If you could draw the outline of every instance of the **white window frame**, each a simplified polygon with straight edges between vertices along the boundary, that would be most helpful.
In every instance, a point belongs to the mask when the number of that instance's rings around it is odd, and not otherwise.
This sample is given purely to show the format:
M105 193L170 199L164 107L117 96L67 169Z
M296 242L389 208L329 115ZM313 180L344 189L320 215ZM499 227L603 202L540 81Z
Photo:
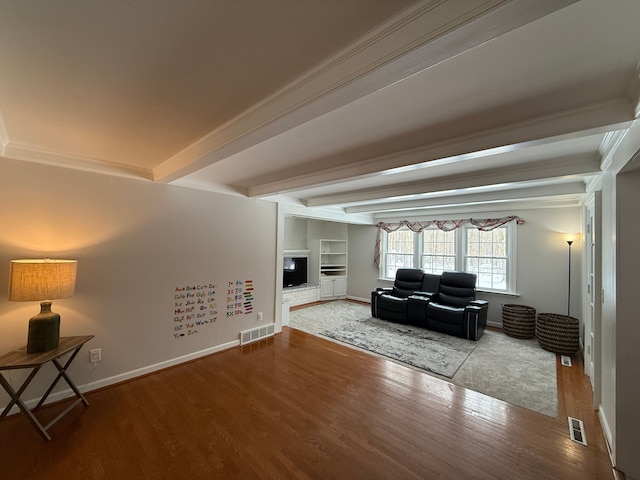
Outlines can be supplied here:
M388 238L388 232L382 232L381 241L381 257L380 272L382 276L381 278L389 278L393 280L395 278L395 274L390 275L387 271L387 263L388 245L389 247ZM416 237L413 233L413 263L412 268L418 268L415 265L415 259L419 252L417 249ZM406 229L403 231L407 231Z
M493 288L482 286L477 286L478 290L503 293L515 293L515 235L516 228L511 224L506 224L497 228L504 228L506 231L506 254L504 258L506 262L506 285L505 289ZM460 250L461 256L460 262L457 265L466 270L467 254L467 241L468 237L467 232L474 227L466 227L461 238ZM486 257L489 258L502 258L500 257ZM476 274L479 272L471 272ZM458 230L464 230L462 228Z
M476 290L487 292L506 294L515 294L516 292L516 226L510 222L498 228L506 228L507 268L507 274L506 289L493 289L479 286ZM472 226L464 226L455 230L455 258L456 270L463 272L466 264L467 234L467 230L476 228ZM394 280L394 275L389 275L386 269L386 259L389 233L383 231L381 238L381 251L380 274L381 278L392 281ZM422 254L423 249L422 240L422 234L413 232L414 246L413 268L421 268Z
M424 246L424 232L429 231L441 231L435 227L431 227L426 229L422 232L418 234L414 234L417 238L419 254L417 268L423 268ZM457 248L458 240L458 235L455 230L445 233L453 234L453 240L454 250L453 255L431 255L429 256L436 257L440 256L443 257L453 258L454 267L446 270L455 270L459 262L459 253ZM439 274L439 272L427 272L430 273Z

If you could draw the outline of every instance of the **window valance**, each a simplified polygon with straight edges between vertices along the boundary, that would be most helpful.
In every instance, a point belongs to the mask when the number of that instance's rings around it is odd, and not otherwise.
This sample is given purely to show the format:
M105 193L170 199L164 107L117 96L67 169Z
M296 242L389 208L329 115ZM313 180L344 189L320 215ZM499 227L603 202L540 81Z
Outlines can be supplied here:
M499 227L509 222L514 221L519 225L524 223L524 219L517 216L512 215L503 218L483 219L477 219L441 220L415 221L402 220L396 224L380 222L376 226L378 230L377 232L374 257L374 266L380 267L381 249L381 232L384 231L390 233L404 227L414 232L419 233L426 229L435 225L439 229L445 231L451 231L466 225L472 225L482 231L489 231Z

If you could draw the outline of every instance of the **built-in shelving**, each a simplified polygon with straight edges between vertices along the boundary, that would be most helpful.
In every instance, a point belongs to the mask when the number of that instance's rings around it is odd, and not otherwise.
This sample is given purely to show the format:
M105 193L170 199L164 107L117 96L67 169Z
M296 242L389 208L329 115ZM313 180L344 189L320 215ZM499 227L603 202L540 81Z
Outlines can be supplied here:
M311 257L310 275L315 283L319 283L321 287L321 298L334 298L347 295L347 240L325 239L319 239L310 241Z

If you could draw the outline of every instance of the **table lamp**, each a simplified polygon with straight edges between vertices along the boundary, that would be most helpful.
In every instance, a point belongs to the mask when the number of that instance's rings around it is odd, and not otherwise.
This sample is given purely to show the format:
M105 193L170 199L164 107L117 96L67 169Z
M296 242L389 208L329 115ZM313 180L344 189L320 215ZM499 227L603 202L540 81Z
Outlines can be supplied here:
M46 259L24 259L11 261L9 288L9 301L41 301L41 312L29 320L27 348L27 353L45 352L57 348L59 343L60 315L51 311L52 300L69 297L74 294L77 266L77 260L57 260L44 258Z

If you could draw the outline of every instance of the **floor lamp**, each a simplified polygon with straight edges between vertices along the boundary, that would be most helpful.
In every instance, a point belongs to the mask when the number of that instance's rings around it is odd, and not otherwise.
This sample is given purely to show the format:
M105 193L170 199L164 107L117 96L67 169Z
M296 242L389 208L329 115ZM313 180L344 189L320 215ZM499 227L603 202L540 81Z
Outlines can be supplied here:
M570 305L571 283L571 246L573 242L573 240L571 239L567 239L568 249L568 292L567 297L568 295L567 306L567 316L570 316Z
M563 239L567 242L568 248L568 279L567 302L567 316L570 316L571 289L571 247L573 242L577 239L579 234L571 233L567 233L562 235Z

